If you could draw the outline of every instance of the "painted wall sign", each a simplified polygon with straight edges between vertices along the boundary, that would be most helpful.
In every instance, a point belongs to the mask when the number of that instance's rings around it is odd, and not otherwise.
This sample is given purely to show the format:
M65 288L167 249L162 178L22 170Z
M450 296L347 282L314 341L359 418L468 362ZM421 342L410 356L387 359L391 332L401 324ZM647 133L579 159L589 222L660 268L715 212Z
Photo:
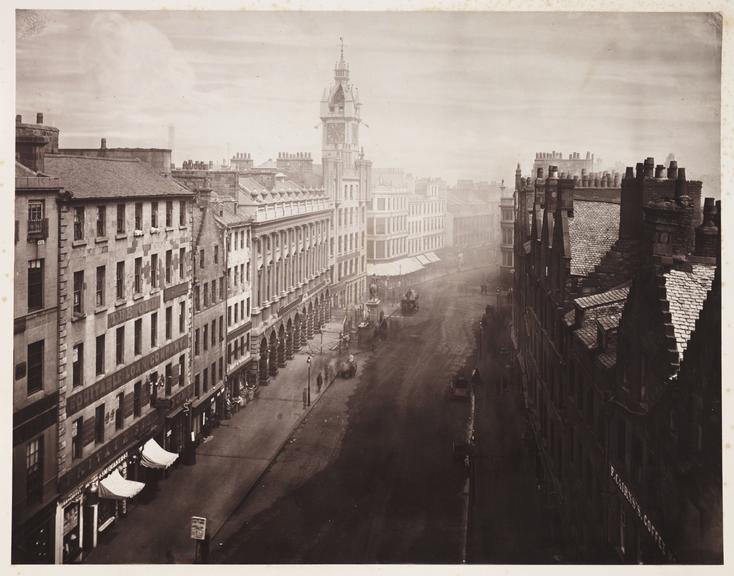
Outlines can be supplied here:
M612 464L610 464L610 474L618 488L629 504L636 513L664 556L672 557L666 549L664 541L652 522L640 507L634 495L627 486L617 472Z
M151 411L131 426L119 434L60 477L59 482L59 491L63 492L80 481L88 477L96 470L104 466L122 451L139 440L157 426L161 420L157 411Z
M188 281L186 281L174 286L169 287L164 290L164 303L179 296L186 294L188 290Z
M169 358L187 348L188 344L188 336L183 336L178 339L158 349L144 357L130 364L90 386L68 397L66 403L66 414L70 416L87 406L110 393L127 382L138 377Z
M124 322L138 317L148 312L156 310L160 307L160 292L150 298L145 300L140 301L132 305L114 311L108 314L107 318L108 322L108 328Z

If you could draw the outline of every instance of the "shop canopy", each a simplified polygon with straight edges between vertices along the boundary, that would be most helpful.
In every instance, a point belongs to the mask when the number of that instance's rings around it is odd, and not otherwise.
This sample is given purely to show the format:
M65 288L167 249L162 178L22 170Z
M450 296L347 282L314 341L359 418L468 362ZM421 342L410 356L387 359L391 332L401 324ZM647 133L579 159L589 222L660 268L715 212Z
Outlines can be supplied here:
M390 262L380 262L367 265L367 274L371 276L401 276L415 272L424 267L414 258L404 258Z
M420 254L416 256L416 258L421 265L426 265L430 263L430 262L429 258L425 255L424 254Z
M429 259L429 261L432 263L438 262L441 259L433 252L429 252L424 255Z
M121 500L127 498L131 498L135 496L144 488L145 484L141 482L126 480L116 468L112 473L100 481L99 486L99 496L104 498Z
M142 453L141 464L147 468L166 469L174 463L178 457L178 454L169 452L163 449L155 440L151 438L146 443L143 448Z

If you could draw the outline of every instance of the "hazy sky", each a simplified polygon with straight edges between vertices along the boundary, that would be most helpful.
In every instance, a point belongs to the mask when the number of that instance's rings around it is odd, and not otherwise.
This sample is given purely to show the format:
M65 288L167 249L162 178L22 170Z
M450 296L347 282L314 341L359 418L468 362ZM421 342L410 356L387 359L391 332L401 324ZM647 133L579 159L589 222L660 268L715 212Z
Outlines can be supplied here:
M527 175L536 151L592 152L608 161L631 165L651 155L659 163L672 151L690 176L719 175L721 21L705 14L519 13L388 13L130 12L39 11L18 13L16 110L31 121L43 110L46 123L60 127L63 147L98 146L101 136L112 146L168 147L168 125L175 126L173 158L177 164L186 159L220 160L238 151L250 153L258 164L282 152L308 151L320 162L319 101L332 80L340 36L344 37L346 58L363 104L363 118L369 127L360 131L365 153L379 167L400 167L417 175L511 181L518 160ZM715 184L704 182L710 193Z

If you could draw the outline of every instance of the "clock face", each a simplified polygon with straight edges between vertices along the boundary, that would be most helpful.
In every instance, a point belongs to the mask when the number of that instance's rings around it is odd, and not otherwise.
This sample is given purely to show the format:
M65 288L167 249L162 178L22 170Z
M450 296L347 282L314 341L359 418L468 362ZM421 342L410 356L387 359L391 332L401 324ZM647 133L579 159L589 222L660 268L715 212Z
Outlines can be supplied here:
M327 124L327 143L330 145L343 144L345 140L345 128L344 124L338 123L340 124Z

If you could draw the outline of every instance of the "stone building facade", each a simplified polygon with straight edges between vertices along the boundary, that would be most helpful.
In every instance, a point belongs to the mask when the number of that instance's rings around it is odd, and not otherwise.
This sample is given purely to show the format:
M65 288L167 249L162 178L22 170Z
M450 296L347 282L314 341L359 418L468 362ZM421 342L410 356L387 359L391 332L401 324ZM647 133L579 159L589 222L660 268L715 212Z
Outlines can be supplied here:
M191 404L193 439L198 442L202 436L206 436L224 415L224 386L226 378L225 353L227 325L224 317L227 311L228 289L232 284L227 277L228 272L224 228L220 226L216 216L216 209L212 202L211 189L201 188L195 191L195 201L193 211L192 297L193 315L193 341L192 356L193 392Z
M366 259L364 255L366 248L367 205L370 200L372 185L372 162L366 159L360 145L361 104L357 88L349 81L349 70L342 51L341 56L335 68L334 82L324 93L320 106L322 126L322 164L323 186L332 204L331 235L334 239L335 246L330 248L332 290L330 295L333 305L339 308L358 305L366 299L367 289ZM340 241L342 246L342 253L336 251Z
M706 219L701 223L700 182L689 181L673 161L667 169L650 159L627 170L617 189L612 174L602 180L609 185L589 187L589 179L559 175L555 166L547 179L540 168L534 180L516 177L515 265L513 325L518 369L536 445L536 467L548 524L567 560L585 562L721 562L721 506L720 437L720 341L715 331L706 336L700 326L715 327L719 321L716 252L718 228L716 207L709 199Z
M57 381L58 319L57 295L58 261L58 202L64 190L58 178L45 176L45 154L58 144L58 129L44 125L41 114L37 124L16 124L16 131L19 156L26 165L16 161L15 176L14 315L13 347L12 552L12 563L53 563L55 559L55 503L58 496L57 473L57 456L58 394Z
M58 467L60 496L57 505L56 528L57 561L71 561L95 545L102 532L125 511L126 501L100 497L100 482L114 472L124 479L150 481L157 472L142 467L141 446L150 439L174 451L188 432L183 406L190 395L191 304L190 299L191 193L140 161L65 155L46 155L45 171L60 178L66 193L59 204L58 335Z

